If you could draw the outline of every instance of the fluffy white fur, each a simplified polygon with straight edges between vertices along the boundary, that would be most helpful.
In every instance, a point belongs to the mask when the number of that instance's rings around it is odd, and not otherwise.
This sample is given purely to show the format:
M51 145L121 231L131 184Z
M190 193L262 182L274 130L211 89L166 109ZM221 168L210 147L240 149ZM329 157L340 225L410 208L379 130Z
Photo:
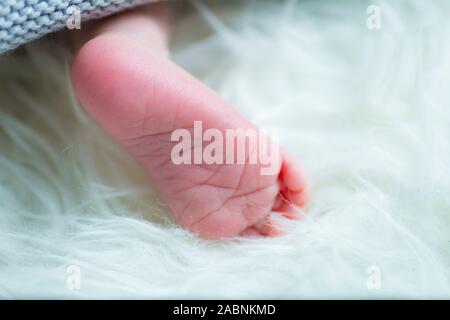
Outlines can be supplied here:
M450 36L450 1L401 0L377 2L382 10L381 30L367 30L366 23L368 1L257 1L194 3L195 9L183 11L176 20L173 56L179 63L219 92L258 125L279 129L282 143L302 161L311 189L312 199L301 222L282 222L290 232L284 237L269 239L243 239L225 242L202 241L175 225L135 163L106 137L77 104L70 90L69 58L47 42L30 45L25 52L0 58L0 296L5 298L301 298L450 297ZM71 265L81 270L81 289L72 291L67 285ZM371 265L381 270L381 289L372 291L367 285Z

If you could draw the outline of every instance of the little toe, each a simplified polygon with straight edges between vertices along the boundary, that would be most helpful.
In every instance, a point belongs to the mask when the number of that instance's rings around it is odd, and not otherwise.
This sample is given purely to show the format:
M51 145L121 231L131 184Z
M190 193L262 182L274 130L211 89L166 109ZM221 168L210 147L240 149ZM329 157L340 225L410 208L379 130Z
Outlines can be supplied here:
M260 235L266 237L274 237L281 236L285 233L282 230L281 226L277 225L277 224L270 215L269 215L264 218L260 220L260 222L252 227L252 229L258 233Z

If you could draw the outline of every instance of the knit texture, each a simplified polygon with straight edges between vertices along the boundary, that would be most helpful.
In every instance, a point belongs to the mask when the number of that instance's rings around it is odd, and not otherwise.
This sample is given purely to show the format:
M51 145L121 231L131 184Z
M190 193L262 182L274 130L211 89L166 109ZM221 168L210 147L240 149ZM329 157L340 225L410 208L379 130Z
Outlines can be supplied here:
M10 50L46 34L66 27L68 21L78 15L80 21L85 21L89 19L98 18L141 4L156 0L0 0L0 53Z

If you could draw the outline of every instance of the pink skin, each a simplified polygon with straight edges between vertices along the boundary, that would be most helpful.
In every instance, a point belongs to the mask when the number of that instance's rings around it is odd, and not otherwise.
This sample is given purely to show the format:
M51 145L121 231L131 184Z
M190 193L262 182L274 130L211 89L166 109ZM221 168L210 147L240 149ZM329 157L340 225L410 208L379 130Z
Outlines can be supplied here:
M194 121L202 120L204 132L208 127L221 130L239 128L257 128L211 90L169 60L167 52L168 16L163 5L151 5L107 19L94 27L91 39L82 45L73 63L73 82L76 93L81 103L99 124L141 164L162 198L181 225L206 239L218 239L237 236L276 235L281 232L268 219L270 212L277 212L291 219L297 218L292 206L303 206L307 198L304 178L297 164L283 151L280 166L274 175L260 175L260 164L210 165L175 165L171 160L171 150L175 143L170 138L174 128L193 128Z

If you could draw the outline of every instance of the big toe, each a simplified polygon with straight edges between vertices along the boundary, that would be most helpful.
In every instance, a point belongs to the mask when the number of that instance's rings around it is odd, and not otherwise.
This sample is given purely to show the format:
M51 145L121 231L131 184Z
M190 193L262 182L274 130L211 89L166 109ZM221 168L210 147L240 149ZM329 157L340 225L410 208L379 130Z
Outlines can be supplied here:
M305 177L300 165L292 156L284 152L283 156L283 160L279 177L280 193L277 205L274 208L275 211L291 219L300 219L299 211L300 212L299 208L304 207L310 198Z

